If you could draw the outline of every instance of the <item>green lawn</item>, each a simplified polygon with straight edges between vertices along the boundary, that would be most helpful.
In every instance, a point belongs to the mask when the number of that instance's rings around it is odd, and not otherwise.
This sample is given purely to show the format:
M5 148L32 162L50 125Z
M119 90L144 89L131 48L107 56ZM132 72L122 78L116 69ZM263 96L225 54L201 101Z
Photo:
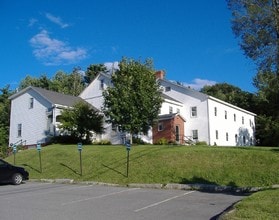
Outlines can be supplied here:
M274 220L278 219L279 215L279 189L273 189L269 190L262 191L255 193L248 197L244 199L236 205L234 210L223 217L222 220L238 220L242 219L261 220Z
M30 178L34 179L63 178L69 178L78 181L94 181L115 183L119 184L138 183L203 183L241 187L258 186L256 187L269 186L279 183L279 148L247 147L243 148L221 147L193 146L133 146L130 152L129 174L128 178L126 171L127 154L125 146L95 146L93 145L83 146L82 155L82 168L83 174L81 177L79 154L76 145L52 145L43 148L41 152L42 164L42 173L40 173L40 169L38 152L35 149L22 151L16 154L16 164L23 166L30 172ZM13 164L14 159L13 155L5 159Z

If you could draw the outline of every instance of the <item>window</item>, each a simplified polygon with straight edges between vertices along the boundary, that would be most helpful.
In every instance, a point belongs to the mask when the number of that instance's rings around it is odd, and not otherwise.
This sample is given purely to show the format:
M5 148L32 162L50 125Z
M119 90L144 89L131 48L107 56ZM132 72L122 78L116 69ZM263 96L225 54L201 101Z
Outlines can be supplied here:
M198 140L198 130L192 130L192 134L193 140Z
M180 113L180 109L178 107L176 112L179 113Z
M103 90L104 90L104 79L101 79L100 82L100 89Z
M29 107L31 110L34 106L34 98L30 98L29 103Z
M17 129L17 136L20 137L22 136L22 124L18 124Z
M227 111L225 111L225 119L227 119Z
M234 114L234 121L236 121L236 114Z
M218 139L218 130L215 131L216 139Z
M171 91L171 87L169 86L164 88L166 89L165 90L166 92Z
M242 124L244 124L244 117L242 115Z
M164 123L159 123L158 126L158 131L162 131L164 129L163 124Z
M197 117L197 107L195 106L196 107L191 107L191 117Z
M169 106L169 114L172 114L173 112L173 107L171 106Z
M175 131L175 138L177 142L179 142L179 138L180 134L179 126L177 125L176 124Z
M214 107L214 115L217 116L217 107Z
M229 136L227 131L226 133L226 141L230 140L229 139Z

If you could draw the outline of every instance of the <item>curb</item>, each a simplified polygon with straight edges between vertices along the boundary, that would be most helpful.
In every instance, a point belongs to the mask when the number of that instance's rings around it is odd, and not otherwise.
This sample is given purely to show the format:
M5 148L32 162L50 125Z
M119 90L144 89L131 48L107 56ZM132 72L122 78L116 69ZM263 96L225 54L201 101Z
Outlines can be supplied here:
M109 186L120 187L143 188L157 189L180 190L193 190L206 192L225 193L237 193L235 194L252 193L257 192L262 190L271 189L279 189L279 184L272 185L271 187L241 187L227 186L223 186L207 184L198 184L200 183L192 184L178 184L174 183L162 184L148 184L132 183L125 185L109 183L102 182L86 181L78 182L80 181L74 181L74 179L31 179L28 181L35 182L57 183L60 184L80 184Z

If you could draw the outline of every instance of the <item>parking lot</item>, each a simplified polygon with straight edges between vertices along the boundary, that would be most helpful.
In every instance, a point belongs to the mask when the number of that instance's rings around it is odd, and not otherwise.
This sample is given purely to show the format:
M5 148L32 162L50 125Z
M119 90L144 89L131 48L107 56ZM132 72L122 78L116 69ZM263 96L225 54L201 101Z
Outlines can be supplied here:
M95 185L42 183L36 182L28 182L18 186L8 185L0 185L0 220L14 219L29 220L38 219L43 220L50 219L55 220L86 219L107 220L111 219L118 220L133 220L146 219L150 220L155 219L162 220L199 219L197 220L208 219L213 219L231 205L243 198L243 196L215 193L205 193L196 191L153 189L116 187Z

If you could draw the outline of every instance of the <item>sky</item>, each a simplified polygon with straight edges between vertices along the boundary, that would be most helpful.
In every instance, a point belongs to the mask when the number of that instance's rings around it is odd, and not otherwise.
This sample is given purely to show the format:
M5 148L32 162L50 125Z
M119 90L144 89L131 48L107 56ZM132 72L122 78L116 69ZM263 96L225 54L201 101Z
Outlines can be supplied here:
M1 65L0 88L10 85L12 89L16 88L21 80L27 76L38 77L44 74L51 78L60 70L70 74L76 66L85 71L90 64L106 64L117 63L124 57L143 61L147 59L153 60L155 70L164 70L166 74L166 79L176 81L198 90L205 85L212 85L216 83L227 83L238 87L244 91L252 92L256 91L251 81L256 73L255 65L245 56L239 46L239 40L235 38L231 28L231 13L227 7L226 0L106 0L0 0L0 15L2 19L0 30L0 55Z

